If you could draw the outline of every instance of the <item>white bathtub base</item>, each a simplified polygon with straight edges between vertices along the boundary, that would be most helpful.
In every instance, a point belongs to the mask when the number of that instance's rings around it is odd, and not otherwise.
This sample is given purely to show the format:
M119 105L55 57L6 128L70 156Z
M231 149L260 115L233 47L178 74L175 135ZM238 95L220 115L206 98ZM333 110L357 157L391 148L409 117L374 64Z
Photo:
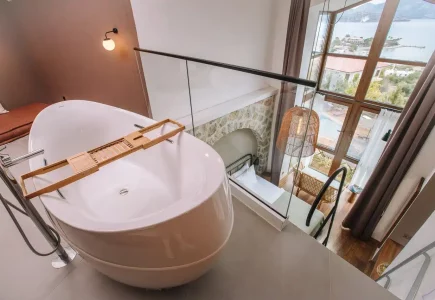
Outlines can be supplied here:
M74 248L81 257L94 268L101 273L114 280L124 284L140 288L153 289L157 290L184 285L197 279L206 273L211 269L218 259L220 254L227 243L230 237L234 223L234 216L232 213L230 229L227 237L219 248L212 254L198 261L180 266L157 268L145 268L125 266L101 260L93 256L82 249L69 240L62 229L56 221L48 214L53 224L67 242L73 248Z
M197 279L210 270L218 258L222 248L225 246L226 242L220 249L208 257L198 262L182 266L163 268L142 268L128 267L102 261L73 246L78 252L82 258L94 268L101 273L116 281L135 287L150 289L161 289L174 287L186 284Z

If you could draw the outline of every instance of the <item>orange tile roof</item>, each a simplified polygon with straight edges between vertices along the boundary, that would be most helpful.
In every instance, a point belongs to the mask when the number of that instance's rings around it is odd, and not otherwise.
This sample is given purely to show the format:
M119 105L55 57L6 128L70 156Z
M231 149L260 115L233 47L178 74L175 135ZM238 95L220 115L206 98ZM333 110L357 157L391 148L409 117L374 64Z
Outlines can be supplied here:
M365 64L365 60L357 59L346 58L340 57L328 56L327 59L325 67L327 69L335 70L347 73L352 73L359 72L363 71ZM389 65L389 63L380 62L377 64L377 68L380 68L385 67Z

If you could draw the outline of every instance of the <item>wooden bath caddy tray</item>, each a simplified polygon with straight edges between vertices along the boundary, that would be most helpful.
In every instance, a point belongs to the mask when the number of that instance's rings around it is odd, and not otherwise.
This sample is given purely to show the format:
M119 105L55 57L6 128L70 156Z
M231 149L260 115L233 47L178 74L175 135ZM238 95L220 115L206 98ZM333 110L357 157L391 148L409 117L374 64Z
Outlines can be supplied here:
M21 176L20 183L24 197L28 200L46 193L52 192L56 190L79 180L99 170L99 168L112 162L128 155L140 149L146 149L155 145L179 133L185 129L185 126L173 120L167 119L131 133L121 138L86 152L79 153L68 158L46 166L25 174ZM67 165L71 167L74 173L73 175L50 185L31 193L27 193L24 180L56 170ZM146 138L143 134L163 126L168 123L179 126L169 132L154 139Z

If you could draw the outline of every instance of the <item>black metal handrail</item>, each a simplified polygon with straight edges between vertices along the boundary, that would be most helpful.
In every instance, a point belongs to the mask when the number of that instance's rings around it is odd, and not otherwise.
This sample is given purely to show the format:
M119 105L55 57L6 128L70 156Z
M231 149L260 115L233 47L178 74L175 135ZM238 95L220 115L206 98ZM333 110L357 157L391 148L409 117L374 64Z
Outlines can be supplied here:
M308 87L315 88L318 84L314 81L299 78L266 71L260 70L229 64L208 60L192 57L169 53L134 47L135 52L136 51L158 55L180 59L219 67L256 75L268 78L270 78L292 83L303 85Z
M331 218L330 226L329 226L327 235L322 243L325 247L326 246L331 232L334 220L342 190L345 180L347 174L347 170L344 166L335 171L328 179L323 186L321 190L314 201L308 214L306 221L306 226L309 226L313 215L316 208L320 202L324 194L334 179L342 172L343 174L341 179L337 196L334 206L314 236L316 240L329 220Z

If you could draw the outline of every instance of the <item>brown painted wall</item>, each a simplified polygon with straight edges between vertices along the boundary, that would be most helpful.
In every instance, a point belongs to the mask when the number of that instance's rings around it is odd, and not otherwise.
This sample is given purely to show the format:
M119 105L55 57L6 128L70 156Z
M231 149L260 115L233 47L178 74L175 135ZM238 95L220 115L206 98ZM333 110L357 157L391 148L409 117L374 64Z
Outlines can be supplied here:
M129 0L13 0L12 2L0 1L0 9L12 18L13 35L19 37L22 45L19 52L23 52L32 63L36 72L35 81L40 80L43 88L44 102L50 103L60 101L64 95L68 99L79 99L92 100L122 108L142 114L148 115L147 106L143 93L135 55L132 48L138 45L137 35ZM119 35L110 35L116 41L116 47L114 51L106 51L102 46L102 40L105 32L110 30L116 26L119 30ZM16 103L32 102L34 99L25 101L20 99Z
M34 66L29 58L23 50L23 44L21 39L14 33L15 29L7 13L3 8L3 3L0 2L0 102L5 108L9 110L32 102L43 101L44 97L43 93L44 89L43 85L36 74Z

